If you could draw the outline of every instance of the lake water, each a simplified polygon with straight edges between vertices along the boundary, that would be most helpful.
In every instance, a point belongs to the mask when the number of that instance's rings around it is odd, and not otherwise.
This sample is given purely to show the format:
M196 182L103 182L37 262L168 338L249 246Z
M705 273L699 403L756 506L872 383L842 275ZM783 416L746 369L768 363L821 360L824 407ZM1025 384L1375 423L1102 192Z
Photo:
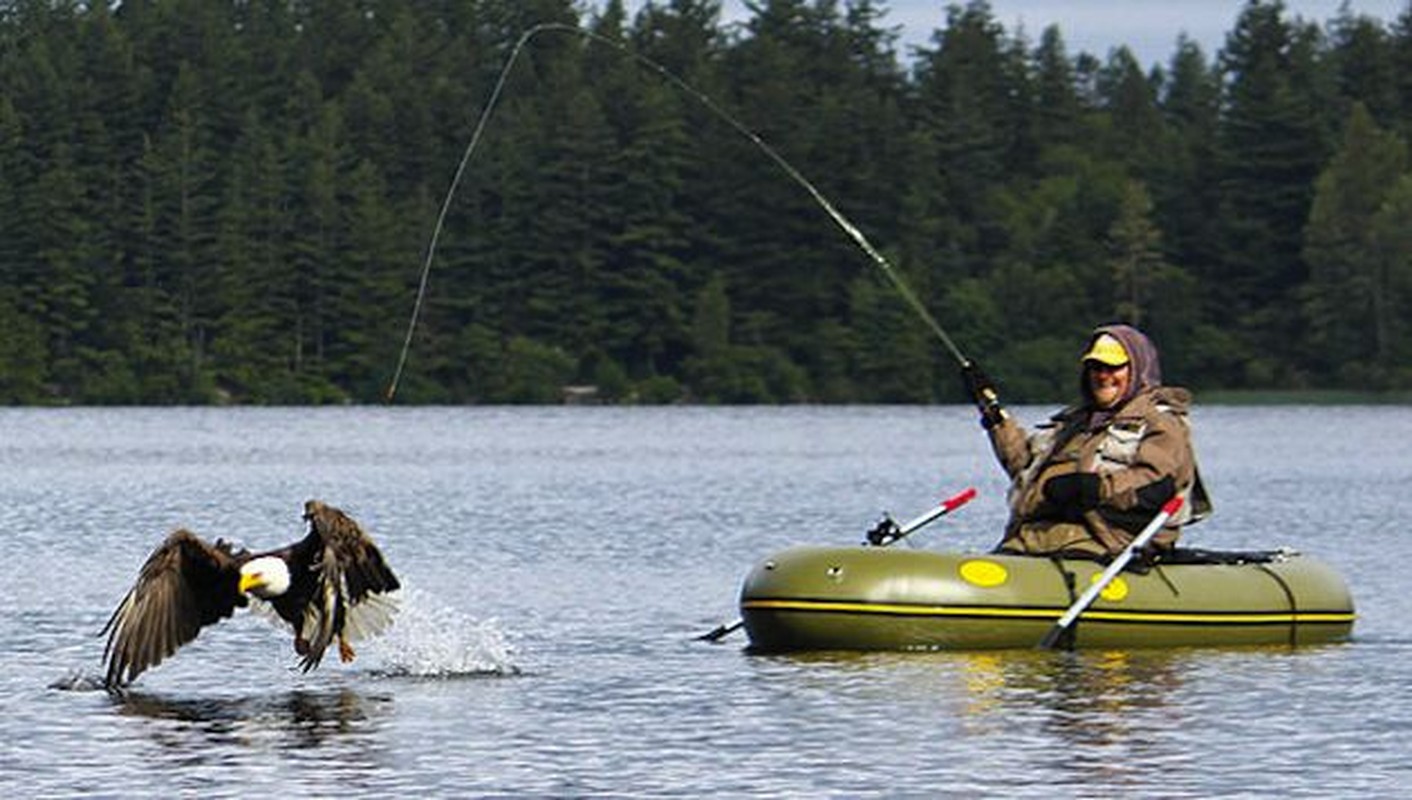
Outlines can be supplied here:
M1412 514L1412 408L1197 408L1197 445L1217 515L1188 531L1187 543L1224 548L1294 547L1328 560L1349 580L1360 614L1352 643L1314 648L776 656L748 655L742 631L713 646L693 637L735 617L738 585L751 564L792 543L856 543L884 510L908 519L969 485L979 499L915 535L924 547L986 550L1004 522L1004 481L968 408L804 408L144 409L0 410L0 538L6 550L0 596L0 785L8 796L861 796L1405 797L1412 788L1412 645L1407 523ZM117 698L92 687L101 667L101 628L152 547L177 525L265 549L302 536L301 503L314 497L346 509L377 539L408 590L390 635L363 645L358 661L299 674L287 634L248 614L215 626ZM1017 410L1032 422L1047 408Z

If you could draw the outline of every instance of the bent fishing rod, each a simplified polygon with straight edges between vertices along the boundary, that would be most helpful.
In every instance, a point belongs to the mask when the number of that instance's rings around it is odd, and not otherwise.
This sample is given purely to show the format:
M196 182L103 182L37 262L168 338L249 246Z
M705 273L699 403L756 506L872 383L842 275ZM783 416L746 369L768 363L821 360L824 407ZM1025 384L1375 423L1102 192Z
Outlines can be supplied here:
M889 280L897 292L963 368L973 364L961 351L887 259L877 250L857 226L838 210L819 189L756 133L706 95L656 61L629 48L626 43L566 23L542 23L529 28L520 36L502 68L455 171L441 206L424 258L413 309L394 374L385 393L386 402L392 403L403 372L426 295L431 267L450 206L472 156L499 101L508 77L521 52L534 37L547 32L567 33L610 46L658 74L665 80L693 98L757 147L797 184L804 189L838 227L864 252Z

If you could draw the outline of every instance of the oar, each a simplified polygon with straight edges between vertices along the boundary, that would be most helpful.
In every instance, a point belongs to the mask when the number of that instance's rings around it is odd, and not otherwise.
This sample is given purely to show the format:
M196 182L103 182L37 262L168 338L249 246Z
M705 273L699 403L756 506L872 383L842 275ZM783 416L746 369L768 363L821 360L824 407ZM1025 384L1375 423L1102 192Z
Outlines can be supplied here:
M1179 495L1169 499L1138 536L1131 541L1103 572L1097 581L1088 588L1059 619L1039 643L1040 649L1052 649L1062 640L1081 614L1086 610L1141 549L1158 533L1170 517L1178 511L1184 501Z
M888 516L867 534L868 543L878 546L887 546L903 539L915 531L968 502L976 496L976 489L971 487L944 501L940 505L898 527Z
M901 539L968 502L976 496L976 488L970 487L944 501L938 506L904 524L894 532L890 532L878 542L879 546L886 546ZM704 641L717 641L745 625L743 619L738 619L730 624L721 624L714 629L695 638Z

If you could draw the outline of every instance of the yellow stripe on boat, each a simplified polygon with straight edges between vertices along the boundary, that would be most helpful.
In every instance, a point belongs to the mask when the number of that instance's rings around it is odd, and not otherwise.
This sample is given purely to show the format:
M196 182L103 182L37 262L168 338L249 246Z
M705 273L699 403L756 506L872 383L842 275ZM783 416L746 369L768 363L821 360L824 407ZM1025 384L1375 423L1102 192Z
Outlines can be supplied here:
M898 616L981 617L1057 620L1067 609L987 607L956 607L823 601L754 599L741 602L742 610L766 609L829 613L872 614ZM1090 609L1082 615L1082 619L1128 622L1194 624L1312 624L1316 623L1351 624L1356 618L1355 614L1344 612L1243 613L1235 612L1206 613L1194 612L1149 612Z

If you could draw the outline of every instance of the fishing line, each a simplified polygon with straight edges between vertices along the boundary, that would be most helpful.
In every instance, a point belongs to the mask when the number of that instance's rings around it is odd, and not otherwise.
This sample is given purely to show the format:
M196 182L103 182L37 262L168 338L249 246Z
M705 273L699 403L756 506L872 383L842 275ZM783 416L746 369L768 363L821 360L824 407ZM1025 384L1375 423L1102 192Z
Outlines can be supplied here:
M969 363L967 359L893 267L857 227L849 220L807 179L757 134L745 126L708 96L690 85L659 63L630 49L625 43L565 23L541 23L530 28L518 39L502 69L455 172L441 207L426 253L413 310L395 372L386 393L386 401L392 402L403 371L424 301L432 262L451 202L473 152L500 97L508 77L520 53L530 40L542 32L555 31L573 34L611 46L653 71L695 99L755 145L810 195L842 231L850 237L886 275L900 295L961 365Z

